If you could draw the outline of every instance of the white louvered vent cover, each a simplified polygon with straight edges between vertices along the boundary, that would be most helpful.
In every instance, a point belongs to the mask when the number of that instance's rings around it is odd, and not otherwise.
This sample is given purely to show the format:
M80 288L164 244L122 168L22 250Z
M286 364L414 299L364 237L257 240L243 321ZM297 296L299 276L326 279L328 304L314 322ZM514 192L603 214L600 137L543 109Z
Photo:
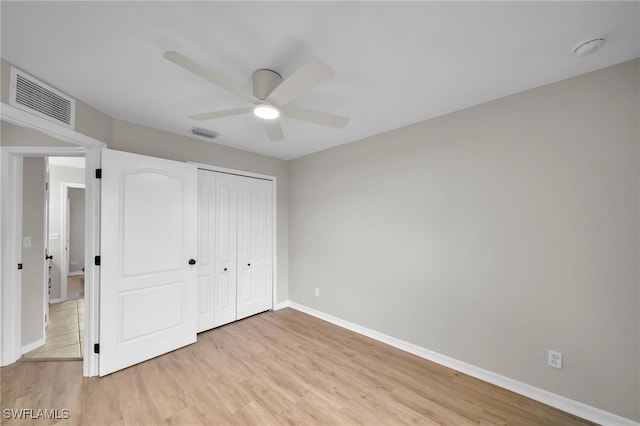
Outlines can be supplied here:
M12 67L11 71L10 94L10 104L40 117L68 127L74 130L75 112L75 100L59 91L19 70Z

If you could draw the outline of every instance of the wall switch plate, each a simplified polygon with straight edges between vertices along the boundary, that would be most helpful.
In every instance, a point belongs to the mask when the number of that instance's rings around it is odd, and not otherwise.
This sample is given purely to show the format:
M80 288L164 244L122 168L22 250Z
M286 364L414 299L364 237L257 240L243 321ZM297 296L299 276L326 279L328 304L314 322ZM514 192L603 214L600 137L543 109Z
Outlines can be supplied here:
M30 236L26 236L24 237L23 238L23 248L27 248L31 247L31 238Z
M315 288L315 297L319 297L320 293L319 288Z
M560 369L562 369L562 353L555 351L549 350L548 353L548 365L555 368Z

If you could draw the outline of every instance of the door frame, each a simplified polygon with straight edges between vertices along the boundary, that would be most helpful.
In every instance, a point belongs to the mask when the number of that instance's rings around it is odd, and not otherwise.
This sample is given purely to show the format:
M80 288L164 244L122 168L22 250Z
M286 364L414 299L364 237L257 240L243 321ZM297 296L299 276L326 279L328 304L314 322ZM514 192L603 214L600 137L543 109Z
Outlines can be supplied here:
M83 183L61 182L62 189L61 194L62 199L61 203L62 213L62 235L64 240L60 239L63 243L60 251L61 255L60 284L60 301L62 302L66 301L68 297L67 290L67 286L62 284L67 282L66 281L69 271L69 250L63 250L67 240L70 236L70 226L69 217L70 213L68 203L68 188L85 189L86 192L86 185ZM87 262L87 258L85 258L85 267Z
M277 301L277 291L278 287L277 274L277 218L276 214L277 210L277 178L274 176L250 172L206 164L197 162L187 161L187 163L196 165L198 169L224 173L272 181L273 188L272 189L272 259L273 264L272 267L272 310L276 310L280 308Z
M26 112L1 102L1 120L22 127L29 128L71 145L67 147L0 146L0 196L2 208L0 208L0 234L2 242L0 246L0 305L1 309L0 322L0 366L10 365L21 357L21 273L16 266L21 263L22 203L22 159L26 156L85 156L86 163L85 176L85 259L91 259L100 251L100 183L95 179L93 171L101 166L101 149L107 145L98 140ZM83 353L83 376L97 376L99 357L93 350L93 343L99 341L99 269L94 262L88 262L85 267L85 337Z

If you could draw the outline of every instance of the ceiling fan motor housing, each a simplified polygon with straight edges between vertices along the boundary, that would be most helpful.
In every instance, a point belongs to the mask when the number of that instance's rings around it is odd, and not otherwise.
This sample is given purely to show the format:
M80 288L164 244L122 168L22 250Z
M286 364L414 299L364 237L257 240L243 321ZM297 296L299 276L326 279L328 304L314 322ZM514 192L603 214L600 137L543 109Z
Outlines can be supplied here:
M281 83L283 79L277 72L266 69L261 69L254 72L252 76L253 84L253 94L257 99L263 100Z

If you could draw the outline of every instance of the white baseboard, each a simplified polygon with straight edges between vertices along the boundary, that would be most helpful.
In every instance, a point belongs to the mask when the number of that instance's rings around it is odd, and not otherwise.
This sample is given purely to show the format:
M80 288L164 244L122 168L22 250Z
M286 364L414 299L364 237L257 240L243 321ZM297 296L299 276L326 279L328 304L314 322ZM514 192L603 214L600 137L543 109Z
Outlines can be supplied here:
M70 272L68 272L67 276L73 276L84 275L84 273L81 269L80 271Z
M24 346L22 346L21 350L21 354L24 354L36 349L41 346L43 346L46 342L46 341L45 337L44 337L40 339Z
M294 309L363 335L431 361L519 394L596 423L608 426L640 426L640 423L570 399L530 385L472 365L376 331L361 326L289 300L286 305ZM277 305L285 305L284 301Z
M290 306L290 302L287 300L288 301L279 302L274 306L273 310L279 310Z
M58 298L54 299L50 299L49 303L52 304L60 303L64 301L66 301L61 298Z

